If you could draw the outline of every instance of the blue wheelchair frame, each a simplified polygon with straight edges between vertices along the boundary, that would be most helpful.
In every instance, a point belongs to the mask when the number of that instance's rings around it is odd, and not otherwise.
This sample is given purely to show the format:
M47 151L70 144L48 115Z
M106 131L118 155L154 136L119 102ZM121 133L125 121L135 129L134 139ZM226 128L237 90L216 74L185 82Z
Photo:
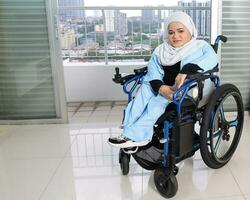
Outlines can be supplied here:
M182 106L183 102L186 97L188 92L193 86L198 85L198 83L196 79L193 79L185 81L184 85L174 92L172 102L176 105L177 109L177 114L178 118L179 118L182 112ZM143 78L146 75L145 71L142 72L134 75L135 76L128 75L127 80L125 77L125 80L120 82L123 86L123 90L128 96L128 104L133 98L133 94L135 91L138 85L142 84ZM168 153L169 148L167 140L169 137L169 130L175 126L177 122L175 121L170 121L166 120L163 122L164 126L163 128L164 132L164 140L167 142L164 142L164 159L163 164L166 168L167 167L169 163L168 164L169 159L167 158L169 151ZM206 75L205 79L209 79L210 78L215 85L215 88L218 88L220 85L220 80L218 76L210 74L211 75ZM217 52L219 42L221 40L225 42L226 40L223 36L219 35L216 39L214 44L213 47L216 52ZM193 149L197 149L200 147L198 146L194 146ZM130 83L133 83L132 88L131 86L128 90ZM116 73L117 75L120 71L116 69ZM203 74L210 73L208 72L204 72ZM124 114L125 116L125 111ZM198 145L200 144L195 144Z
M139 86L143 81L143 77L145 76L146 72L145 70L139 73L135 73L134 75L130 75L126 76L123 80L119 73L119 69L117 67L115 77L113 80L117 83L121 83L123 86L123 90L128 96L128 104L132 99L133 101L133 95L138 85ZM182 111L182 105L186 97L189 90L193 87L197 85L199 80L198 81L195 77L184 82L184 85L174 92L172 102L176 105L177 111L177 119L181 119L180 118ZM169 144L167 141L169 137L169 130L174 127L178 121L170 121L166 120L163 122L164 128L163 126L164 138L165 142L164 143L164 155L163 166L165 167L169 166L169 161L168 157L169 151ZM212 75L211 71L205 71L207 72L199 73L199 75L204 75L201 80L211 79L212 83L213 81L216 89L220 86L220 80L218 76L216 75ZM217 52L218 46L220 41L226 42L226 37L219 35L216 39L214 45L212 45L215 51L216 52ZM199 144L194 144L193 149L199 149ZM189 116L184 116L186 117L191 119L193 117ZM124 111L123 120L125 113L125 109ZM128 87L132 84L130 88ZM176 163L172 163L173 165Z
M220 78L213 73L220 71L217 66L212 69L204 72L198 72L188 76L183 85L173 93L173 97L172 101L167 107L163 115L157 121L154 126L154 134L151 141L148 145L141 147L134 147L137 149L120 149L119 156L119 162L123 175L127 175L129 171L129 164L131 153L139 165L148 170L155 170L154 175L154 182L157 189L163 197L170 198L174 196L178 189L178 183L176 177L178 170L177 163L184 159L192 156L199 148L203 160L209 168L217 169L225 165L231 158L236 149L240 139L244 120L244 108L240 92L236 86L232 84L220 84ZM144 76L147 72L147 67L133 70L136 73L122 77L119 73L119 68L115 68L116 72L114 76L113 81L122 85L124 91L128 96L128 103L134 98L136 89L143 81ZM237 109L233 108L231 110L237 112L236 118L228 122L224 112L223 102L229 97L233 97ZM209 101L204 104L200 105L203 95L204 80L210 79L214 84L213 98L209 98ZM217 156L217 151L220 145L220 140L231 141L230 146L226 152L222 155ZM219 35L212 46L217 54L218 45L220 41L227 42L226 36ZM195 86L198 90L198 97L192 97L187 93ZM194 130L196 121L200 123L200 134L198 135ZM233 136L229 131L230 127L235 127ZM217 141L212 141L217 137ZM125 109L123 117L125 117ZM150 157L150 153L154 158Z
M193 79L195 80L191 80L185 81L184 85L174 92L172 102L176 105L177 109L177 116L180 116L182 112L182 105L189 90L194 86L198 84L197 80ZM123 86L123 90L128 96L128 104L133 98L133 94L137 86L142 83L143 79L143 78L145 74L140 74L134 76L134 77L125 82ZM164 126L163 128L164 132L164 140L168 141L167 140L169 137L169 130L175 126L177 122L175 121L170 121L166 120L163 122ZM168 160L169 162L168 155L169 148L169 144L168 142L164 142L164 159L163 164L166 168L169 165ZM214 83L215 84L215 88L218 88L220 85L220 80L218 76L216 75L209 75L205 78L210 78ZM134 81L133 85L129 91L128 89L129 85ZM197 149L199 148L199 144L193 144L196 145L192 148ZM190 117L191 120L192 116L187 116L185 117ZM124 114L125 116L125 111Z

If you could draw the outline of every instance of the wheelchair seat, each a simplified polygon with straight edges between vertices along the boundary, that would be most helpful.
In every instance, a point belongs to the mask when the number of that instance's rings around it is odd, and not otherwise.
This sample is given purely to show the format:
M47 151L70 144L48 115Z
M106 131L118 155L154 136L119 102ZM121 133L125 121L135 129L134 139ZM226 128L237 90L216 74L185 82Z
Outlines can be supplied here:
M166 108L163 114L160 116L155 124L160 125L158 124L162 124L165 120L172 120L176 118L177 116L177 106L172 101ZM185 98L182 104L182 106L183 114L192 113L195 109L196 108L196 104L194 100L190 98Z

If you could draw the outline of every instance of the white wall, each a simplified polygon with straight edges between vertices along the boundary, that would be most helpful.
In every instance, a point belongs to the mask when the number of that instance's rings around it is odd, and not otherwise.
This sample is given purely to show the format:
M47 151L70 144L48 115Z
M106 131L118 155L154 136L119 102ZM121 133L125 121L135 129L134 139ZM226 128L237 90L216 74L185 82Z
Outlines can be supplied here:
M115 66L90 66L70 65L68 64L64 66L65 85L66 89L66 94L67 102L90 101L103 101L110 100L108 101L119 100L127 100L127 96L123 91L122 86L113 82L112 79L115 72ZM133 72L133 69L143 67L143 65L142 64L135 66L120 66L120 73L129 73Z

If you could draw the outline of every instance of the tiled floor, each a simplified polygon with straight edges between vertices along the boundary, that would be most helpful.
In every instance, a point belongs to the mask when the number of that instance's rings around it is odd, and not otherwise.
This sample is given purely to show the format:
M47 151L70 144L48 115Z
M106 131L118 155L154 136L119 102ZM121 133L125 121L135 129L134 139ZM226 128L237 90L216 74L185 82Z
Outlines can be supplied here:
M156 190L153 181L153 173L143 169L132 160L130 166L130 172L128 176L121 175L118 159L118 150L109 146L106 141L112 135L116 135L122 133L119 128L122 117L122 111L126 102L109 102L93 103L70 103L68 109L70 124L0 126L0 200L121 200L127 200L131 199L144 200L156 200L163 199ZM213 170L206 167L201 158L198 151L194 157L187 159L181 163L179 172L177 176L179 187L177 195L172 199L175 200L250 200L250 155L249 150L250 138L248 131L250 128L250 118L246 114L243 134L239 146L232 160L224 167L217 170Z

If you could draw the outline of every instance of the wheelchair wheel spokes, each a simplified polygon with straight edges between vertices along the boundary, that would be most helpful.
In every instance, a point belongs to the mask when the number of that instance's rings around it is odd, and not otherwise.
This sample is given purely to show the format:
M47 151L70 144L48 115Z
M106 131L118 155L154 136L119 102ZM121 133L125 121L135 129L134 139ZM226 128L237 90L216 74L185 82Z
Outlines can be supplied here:
M239 123L239 119L235 119L235 120L229 122L229 126L232 127L237 127L238 123Z
M227 126L228 122L226 120L226 116L224 112L223 106L223 102L221 102L221 103L218 107L214 115L213 120L211 134L210 138L211 142L211 149L212 153L217 161L220 162L220 159L223 159L224 156L228 151L230 147L228 138L229 140L230 135L228 134L228 130ZM226 139L226 143L225 141Z
M241 95L238 90L234 85L230 84L225 84L217 89L212 96L213 97L206 107L203 118L203 124L201 128L201 154L204 161L209 167L214 168L219 168L226 164L229 161L236 149L240 139L244 118L244 113Z
M224 111L223 104L221 104L219 108L219 110L220 116L222 121L225 121L226 119L226 117Z
M222 136L221 131L218 130L217 133L220 133L215 137L217 138L213 137L213 141L214 140L216 141L212 143L215 144L214 149L215 153L217 153L219 145L220 145Z

